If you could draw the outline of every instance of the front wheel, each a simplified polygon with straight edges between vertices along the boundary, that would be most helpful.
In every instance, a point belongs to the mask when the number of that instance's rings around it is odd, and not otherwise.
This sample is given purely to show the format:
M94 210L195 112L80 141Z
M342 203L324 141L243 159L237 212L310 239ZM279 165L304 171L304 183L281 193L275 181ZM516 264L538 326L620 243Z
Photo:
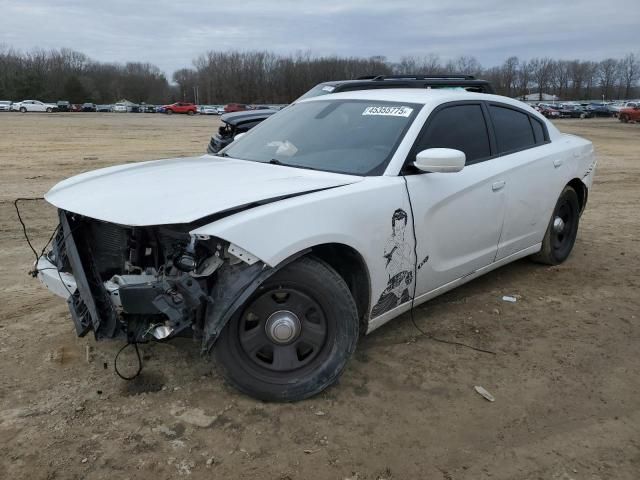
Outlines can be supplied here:
M194 115L195 112L191 110L190 109L187 113L189 116Z
M531 256L535 262L551 265L557 265L565 261L570 254L574 245L577 235L580 213L580 209L577 192L570 186L566 186L562 192L557 202L542 243L542 248L540 252Z
M356 346L359 328L357 310L354 300L345 282L331 267L314 257L302 257L283 268L264 282L230 320L214 347L215 356L225 378L240 391L260 400L289 402L301 400L315 395L337 381Z
M24 107L20 107L19 111L22 113L26 113L27 111L28 110Z
M166 112L167 115L169 115L173 114L173 111L169 109L167 109Z
M622 123L628 123L629 120L627 116L625 115L621 115L620 114L619 119Z

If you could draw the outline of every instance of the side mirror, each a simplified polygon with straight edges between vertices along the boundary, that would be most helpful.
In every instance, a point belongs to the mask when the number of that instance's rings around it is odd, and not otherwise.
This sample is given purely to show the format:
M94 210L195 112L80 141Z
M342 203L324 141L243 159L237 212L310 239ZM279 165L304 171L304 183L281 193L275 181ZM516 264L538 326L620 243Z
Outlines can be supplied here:
M440 173L453 173L461 171L464 167L466 159L465 154L461 151L453 149L443 148L431 148L422 151L417 154L414 166L423 172Z
M236 142L234 141L238 140L245 135L246 135L247 132L242 132L235 135L233 141Z

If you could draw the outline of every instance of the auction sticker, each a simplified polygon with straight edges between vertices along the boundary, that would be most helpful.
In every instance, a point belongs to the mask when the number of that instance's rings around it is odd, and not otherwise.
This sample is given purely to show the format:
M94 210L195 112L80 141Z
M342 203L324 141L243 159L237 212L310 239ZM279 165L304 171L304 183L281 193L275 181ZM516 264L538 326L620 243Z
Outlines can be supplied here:
M388 116L405 117L409 117L414 109L406 106L370 106L366 107L362 114L363 116L367 115Z

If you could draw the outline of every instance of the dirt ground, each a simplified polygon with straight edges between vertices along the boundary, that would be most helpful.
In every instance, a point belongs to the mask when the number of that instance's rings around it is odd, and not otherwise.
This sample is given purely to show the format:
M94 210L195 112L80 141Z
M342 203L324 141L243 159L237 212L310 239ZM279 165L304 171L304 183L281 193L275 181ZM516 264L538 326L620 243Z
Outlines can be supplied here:
M363 339L342 380L319 397L296 404L265 404L243 396L224 384L211 361L199 356L198 346L188 339L142 346L146 366L139 381L126 383L115 376L112 362L121 343L96 343L90 338L76 338L66 305L27 275L34 257L25 244L11 201L17 197L40 196L59 180L76 173L122 162L201 154L218 123L215 117L114 114L0 114L0 455L0 479L166 479L170 478L363 479L640 479L640 187L640 125L624 125L612 119L558 120L560 130L585 136L594 142L599 159L595 183L572 256L563 266L549 268L523 260L489 274L418 308L414 318L421 328L438 337L463 342L495 351L495 356L441 343L419 336L407 314ZM23 203L24 218L37 246L43 246L54 226L54 210L42 202ZM474 385L482 385L497 398L492 404L474 392ZM502 295L517 295L517 303L502 302ZM127 352L125 360L133 365L133 355Z

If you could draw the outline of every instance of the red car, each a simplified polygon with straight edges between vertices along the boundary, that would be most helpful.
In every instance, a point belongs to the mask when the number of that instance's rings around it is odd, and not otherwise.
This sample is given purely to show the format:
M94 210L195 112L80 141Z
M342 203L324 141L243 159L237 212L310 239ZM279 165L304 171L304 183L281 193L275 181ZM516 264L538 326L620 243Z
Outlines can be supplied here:
M538 107L539 107L538 111L544 116L549 119L551 119L560 118L561 116L560 112L554 108L553 108L549 106L543 106L539 105Z
M164 105L163 108L165 113L167 114L180 113L184 114L193 115L197 112L197 106L192 103L181 102L177 102L170 105Z
M243 104L233 103L228 103L224 108L225 113L235 112L244 111L248 110L247 105Z
M619 120L624 123L633 122L640 122L640 104L635 105L637 106L621 109L618 115Z

